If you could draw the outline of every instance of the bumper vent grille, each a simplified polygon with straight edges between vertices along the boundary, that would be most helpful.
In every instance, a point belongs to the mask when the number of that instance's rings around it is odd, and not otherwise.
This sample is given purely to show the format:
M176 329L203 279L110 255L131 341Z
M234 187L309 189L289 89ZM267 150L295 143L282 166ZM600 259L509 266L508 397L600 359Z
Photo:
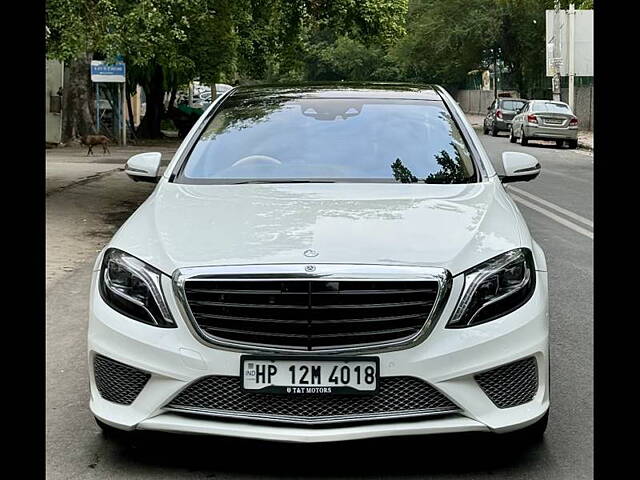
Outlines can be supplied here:
M218 341L243 345L309 351L376 345L399 342L411 339L422 330L434 305L438 291L438 281L393 281L249 280L219 281L186 280L184 293L197 327L203 336Z
M458 407L437 390L422 380L412 377L380 377L379 392L369 395L337 395L333 396L306 394L288 396L275 394L247 392L242 389L239 377L225 376L207 376L190 385L168 404L166 408L179 411L255 420L312 424L316 423L339 422L449 413L458 411Z
M96 385L100 394L104 399L118 404L129 405L134 401L150 378L150 374L146 373L103 356L96 354L94 358L94 372Z
M532 357L505 365L482 373L475 376L476 381L484 392L499 409L519 406L532 400L536 393L538 388L538 375L537 364L535 358Z

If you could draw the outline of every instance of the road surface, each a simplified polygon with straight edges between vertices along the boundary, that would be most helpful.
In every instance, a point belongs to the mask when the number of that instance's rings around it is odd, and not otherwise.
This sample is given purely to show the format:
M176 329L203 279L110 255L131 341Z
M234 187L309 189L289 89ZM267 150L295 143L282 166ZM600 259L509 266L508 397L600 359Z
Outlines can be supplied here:
M88 383L85 357L89 278L96 251L152 190L152 185L131 182L120 170L106 171L90 179L55 188L47 197L47 340L46 457L47 479L96 478L207 478L228 479L265 478L355 478L538 479L590 479L593 475L593 361L593 157L590 153L533 144L527 147L510 144L504 134L497 138L480 135L486 148L500 172L500 153L509 149L537 155L543 171L537 180L509 187L535 238L546 251L550 281L552 382L550 423L543 443L529 446L508 444L480 435L393 438L321 445L298 445L191 436L144 435L132 442L120 443L102 437L88 409Z

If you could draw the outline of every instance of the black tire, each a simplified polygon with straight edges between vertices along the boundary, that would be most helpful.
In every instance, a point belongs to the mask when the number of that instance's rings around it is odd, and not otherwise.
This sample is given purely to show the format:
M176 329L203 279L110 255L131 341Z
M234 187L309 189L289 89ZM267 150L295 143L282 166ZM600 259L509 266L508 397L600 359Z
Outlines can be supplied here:
M495 125L496 124L493 124L491 130L491 135L494 137L498 136L498 131Z
M514 134L513 132L513 128L510 127L509 132L509 142L512 143L516 143L517 139Z
M105 438L122 439L127 439L131 437L132 432L118 429L107 424L103 422L96 417L94 417L95 421L97 425L102 431L102 433Z
M520 142L522 146L527 146L528 144L528 139L525 134L523 129L521 129L521 131Z
M533 443L540 442L543 438L548 425L549 413L548 409L547 412L538 420L534 423L522 429L505 434L503 439L509 441L511 440L529 443Z
M486 135L487 135L489 131L486 127L486 122L483 122L483 134Z
M556 140L556 145L558 148L562 148L564 144L564 141L562 140Z
M578 141L576 140L568 140L567 142L570 149L576 149L578 145Z

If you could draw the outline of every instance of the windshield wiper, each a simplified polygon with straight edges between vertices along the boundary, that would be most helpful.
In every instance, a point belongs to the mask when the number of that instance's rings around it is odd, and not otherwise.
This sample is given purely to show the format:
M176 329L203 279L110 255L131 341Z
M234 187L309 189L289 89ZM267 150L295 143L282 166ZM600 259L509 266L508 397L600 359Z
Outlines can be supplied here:
M304 183L337 183L332 180L319 180L321 179L315 180L266 180L263 179L259 180L250 180L235 182L229 182L234 185L247 184L281 184Z

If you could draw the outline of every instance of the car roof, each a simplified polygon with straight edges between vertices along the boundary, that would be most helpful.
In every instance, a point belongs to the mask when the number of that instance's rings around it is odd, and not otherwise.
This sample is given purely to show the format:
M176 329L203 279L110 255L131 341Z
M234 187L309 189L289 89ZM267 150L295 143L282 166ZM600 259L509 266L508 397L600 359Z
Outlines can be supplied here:
M529 102L539 102L550 103L559 104L563 105L568 106L568 104L564 102L560 101L544 99L531 99L533 100L529 100Z
M435 86L428 85L401 83L359 82L323 82L321 83L310 83L246 86L238 86L231 95L235 98L242 99L253 99L273 96L299 98L373 98L382 99L386 98L439 101L443 101Z

